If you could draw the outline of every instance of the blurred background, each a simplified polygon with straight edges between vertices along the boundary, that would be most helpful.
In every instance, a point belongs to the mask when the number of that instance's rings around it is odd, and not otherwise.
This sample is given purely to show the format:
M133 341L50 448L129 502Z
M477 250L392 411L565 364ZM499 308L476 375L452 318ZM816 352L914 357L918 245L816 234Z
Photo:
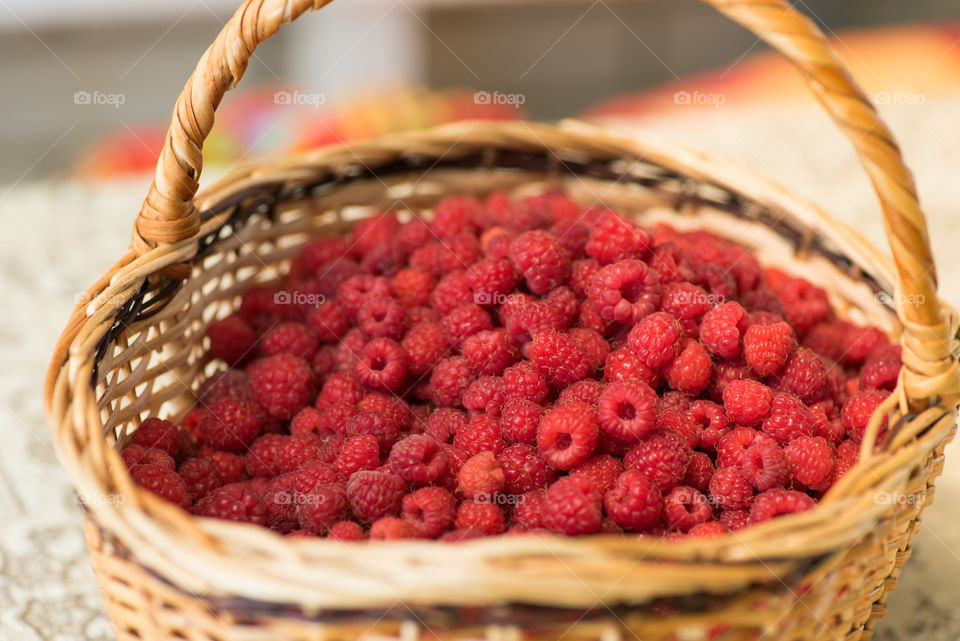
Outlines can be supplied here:
M805 90L796 71L771 54L754 36L691 0L339 0L319 14L305 16L258 49L240 88L226 96L204 150L204 185L239 163L464 118L585 118L629 133L641 130L716 154L771 177L856 227L881 248L886 246L875 198L850 148ZM125 252L177 94L199 58L240 0L80 0L0 0L0 363L0 641L105 641L112 638L82 539L78 507L51 444L39 394L44 368L69 311L85 289ZM960 236L956 232L960 159L960 6L957 0L799 0L793 4L819 24L900 140L927 212L943 297L960 304ZM960 640L960 519L960 459L948 447L946 470L914 544L915 550L874 639Z

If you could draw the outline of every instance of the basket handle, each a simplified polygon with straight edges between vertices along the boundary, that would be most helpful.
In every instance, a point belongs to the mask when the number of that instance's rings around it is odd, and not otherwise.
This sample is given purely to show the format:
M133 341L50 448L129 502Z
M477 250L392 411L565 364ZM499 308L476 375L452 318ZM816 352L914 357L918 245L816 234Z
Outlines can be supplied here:
M936 293L936 280L925 218L921 210L912 176L892 135L869 100L828 46L822 32L812 21L781 0L701 0L748 29L787 58L800 70L806 84L855 148L880 200L885 228L897 268L899 280L898 312L904 323L904 377L908 398L920 399L938 392L956 399L959 376L949 349L952 343L950 324L944 318ZM331 0L245 0L203 55L177 100L171 124L158 159L154 180L136 220L131 247L139 257L157 245L185 240L198 232L201 223L193 202L202 166L202 146L214 123L214 113L226 91L240 81L256 46L304 13L325 6Z

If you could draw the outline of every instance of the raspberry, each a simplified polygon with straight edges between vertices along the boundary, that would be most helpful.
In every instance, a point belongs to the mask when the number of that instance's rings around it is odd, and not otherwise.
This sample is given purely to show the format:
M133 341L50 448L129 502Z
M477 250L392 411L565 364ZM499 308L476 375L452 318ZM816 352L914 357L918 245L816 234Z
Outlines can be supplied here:
M809 487L818 485L829 479L833 466L833 455L830 445L822 437L802 436L793 440L786 446L785 452L793 479Z
M491 376L484 376L473 381L464 392L461 399L464 408L472 412L484 412L494 417L499 416L500 409L503 403L503 391L501 378Z
M553 467L563 470L569 470L589 458L597 446L599 429L595 410L586 404L570 402L560 407L556 407L546 412L540 422L537 432L537 445L545 460Z
M709 491L714 503L724 510L743 510L748 509L753 499L753 488L738 465L719 468L709 482Z
M590 362L592 369L600 368L604 363L611 350L610 346L606 339L598 332L592 329L586 328L571 328L568 333L571 338L579 344L586 354Z
M379 471L358 471L351 476L346 485L346 498L355 516L362 522L370 523L380 518L397 514L400 508L405 489L405 483L399 476Z
M707 392L711 400L717 403L723 403L722 395L724 391L729 383L736 380L758 380L756 376L749 367L741 359L727 360L715 360L713 368L713 377L708 385Z
M358 409L365 412L374 411L381 411L390 415L396 423L399 430L403 431L409 428L413 419L412 408L403 400L398 397L378 392L368 392L358 404Z
M641 471L663 491L668 491L680 483L685 476L692 454L691 450L682 436L669 430L657 430L648 434L632 449L624 456L624 468L629 469L636 469Z
M743 426L753 426L758 424L770 413L773 394L770 388L756 381L750 380L732 380L723 391L723 404L727 415L733 422Z
M799 348L790 357L774 384L779 389L791 392L805 402L810 402L818 400L828 391L828 373L820 356L805 348Z
M480 376L496 376L501 374L505 368L514 363L519 357L519 353L514 345L508 338L505 329L493 329L478 332L470 336L463 342L461 355L465 358L474 373Z
M708 499L699 491L689 486L678 486L673 488L665 498L663 511L665 520L670 529L685 532L696 526L711 520L713 515Z
M204 404L208 405L222 398L229 397L241 399L251 399L247 374L241 370L232 369L217 372L200 384L196 396Z
M490 330L494 327L489 313L476 304L469 303L458 307L442 318L441 325L449 343L455 346L462 346L465 340L473 335L486 330Z
M440 279L430 296L430 304L440 315L447 315L457 307L473 302L473 295L470 287L468 274L463 268L448 273Z
M429 322L424 322L415 325L409 330L402 342L402 346L407 355L409 372L415 376L422 376L431 370L450 350L442 327L439 323Z
M597 406L601 394L604 388L603 384L593 379L588 378L577 382L563 389L560 393L557 400L557 404L562 404L568 401L576 401L593 406Z
M623 466L620 460L607 454L598 454L589 459L570 470L570 476L581 476L587 478L601 494L605 494L614 484L623 471Z
M377 297L389 297L391 292L390 281L385 277L363 274L348 277L337 289L337 299L344 308L348 315L355 316L365 300Z
M327 345L320 348L314 355L311 361L311 365L314 375L315 381L323 381L333 372L337 365L335 348Z
M133 479L139 486L182 508L186 509L190 507L190 499L187 486L183 479L170 467L163 463L147 463L134 466L130 472Z
M400 430L396 420L389 412L373 410L361 412L349 419L345 425L344 432L346 436L372 435L377 441L382 452L388 451L397 442Z
M700 320L710 309L716 299L700 287L689 282L671 282L664 285L661 303L662 311L671 315L677 319L686 334L691 338L698 338Z
M524 493L518 500L513 515L513 522L516 526L520 526L529 529L542 528L542 507L545 493L542 489Z
M146 448L155 448L163 451L176 458L180 447L180 433L175 424L169 421L153 417L149 417L143 421L131 437L131 443Z
M632 351L624 346L610 352L605 360L604 369L604 380L608 383L623 380L637 379L653 387L658 384L659 372L648 367L642 363Z
M522 361L509 367L503 372L502 379L505 400L518 399L525 399L537 403L541 402L547 395L549 391L546 380L532 363L528 361Z
M666 409L662 410L658 410L655 424L657 429L668 429L682 436L687 445L692 448L697 446L700 439L701 427L692 417L688 412L671 409Z
M291 487L293 492L300 494L305 494L309 492L318 485L333 483L338 480L338 474L334 465L317 459L306 462L295 471L291 473L292 479Z
M563 321L563 326L569 326L575 319L577 315L579 307L579 301L575 293L569 287L561 286L551 290L544 298L543 300L555 308L559 313Z
M334 349L335 361L337 370L350 370L354 369L367 342L366 338L363 333L359 328L354 328L345 334Z
M757 495L750 510L750 523L758 523L782 515L807 511L813 508L815 504L812 498L802 492L779 489L771 489Z
M379 456L380 448L376 438L370 435L357 435L346 439L335 459L334 466L341 478L349 478L356 472L363 470L375 470L380 464Z
M726 510L720 513L720 523L729 531L737 531L742 529L750 524L750 514L748 510L745 509L741 510Z
M303 497L295 494L292 485L294 474L282 474L267 481L260 495L260 501L265 507L265 518L264 523L267 527L284 534L297 529L300 525L297 515L298 508Z
M616 212L612 211L605 211L599 216L592 230L585 248L588 255L596 259L603 265L634 258L642 258L653 244L653 238L650 233L633 225Z
M279 290L274 286L263 285L253 287L243 293L237 315L247 322L255 334L262 334L280 320L283 316L286 306L279 304L275 297Z
M514 310L508 307L501 307L502 313L505 308L507 316L504 324L511 338L518 344L522 344L532 339L534 335L541 331L563 329L566 325L562 314L556 307L544 301L529 301L521 304Z
M436 538L451 528L456 517L456 500L448 490L440 487L423 487L403 497L401 511L402 518L411 525L417 536L423 538Z
M680 412L688 411L691 405L691 399L686 395L675 390L666 390L658 400L658 404L657 408L658 414L667 410L674 410Z
M567 476L556 481L547 490L542 503L542 526L554 532L571 536L595 533L600 530L602 521L602 499L600 494L587 478Z
M300 250L300 254L293 262L291 269L291 277L308 278L315 276L317 270L332 262L336 261L347 255L348 247L345 239L331 236L308 241Z
M337 261L329 265L318 271L317 277L315 283L315 289L321 294L327 297L331 297L338 294L340 286L350 278L363 272L362 268L356 261L346 258Z
M244 471L244 461L242 456L236 454L209 449L201 447L200 452L200 457L209 461L216 467L221 483L226 484L237 482L242 478Z
M471 418L467 426L454 436L453 447L469 457L488 450L498 455L506 446L500 435L499 425L496 419L487 415L480 414Z
M551 330L545 330L536 333L529 347L529 358L546 378L549 383L557 387L564 387L588 376L592 372L591 362L585 351L568 333Z
M466 415L462 412L458 410L447 408L440 408L431 412L427 420L424 433L432 437L439 443L447 443L456 434L467 427L468 423Z
M535 444L537 428L545 410L539 404L523 398L515 398L506 401L502 406L499 421L500 429L503 437L507 442L516 443Z
M407 354L404 350L395 340L388 338L375 338L365 345L356 364L355 374L358 381L368 388L377 389L394 390L400 387L406 376L408 365Z
M687 532L687 536L691 538L711 538L725 534L728 530L723 524L717 521L708 521L710 522L699 523L693 527Z
M553 481L556 476L556 471L547 466L546 462L533 446L525 444L516 444L506 447L497 457L497 462L502 471L504 481L502 489L509 494L518 495L534 490L544 488ZM467 466L461 469L461 475ZM486 493L493 494L492 490Z
M199 516L241 522L261 524L265 523L266 507L260 500L259 494L250 482L239 482L223 486L195 504L192 512Z
M346 309L336 301L328 300L313 309L308 315L307 319L310 325L317 333L318 340L328 343L334 343L349 331L350 325Z
M703 492L707 491L711 480L715 474L715 467L709 455L703 452L698 451L694 451L684 479L683 483Z
M395 517L383 517L375 521L371 524L369 535L370 540L386 540L409 539L416 537L416 532L412 525L402 519Z
M307 434L312 433L321 434L321 426L326 427L324 419L324 413L314 407L305 407L296 414L291 420L289 428L291 434Z
M461 397L474 378L469 363L463 358L458 356L445 358L436 364L431 375L429 384L434 404L442 406L461 406Z
M515 288L521 276L514 269L509 260L502 258L485 258L471 265L468 269L469 284L473 294L473 303L479 305L487 307L500 304L504 298Z
M661 493L657 486L638 470L626 470L616 478L615 484L603 495L603 502L606 513L616 524L628 530L642 531L659 521L663 506Z
M402 338L408 326L408 320L406 312L400 301L394 298L386 297L371 297L364 300L357 311L356 322L367 339L384 338L398 340Z
M359 402L364 397L364 389L352 374L344 372L338 372L333 374L325 381L317 398L317 407L324 410L329 404L342 403L353 405Z
M457 234L467 232L474 233L478 229L474 222L482 213L482 204L473 197L465 196L446 196L437 202L434 208L433 217L429 225L432 232L441 239L448 238Z
M381 212L360 220L352 230L349 237L350 253L357 258L361 258L377 248L390 244L400 228L400 224L394 212Z
M590 231L588 227L573 219L564 219L556 222L549 227L549 233L556 238L571 259L577 258L581 258L585 256L585 247L590 235Z
M875 389L892 391L897 384L902 363L898 353L891 355L882 355L878 357L870 357L865 363L860 373L860 383L861 389Z
M457 478L460 490L469 498L485 498L490 499L504 487L506 481L503 468L497 460L493 453L488 451L474 455L461 466L457 474Z
M786 322L781 322L765 325L754 324L748 327L743 337L743 352L746 363L760 376L766 376L775 374L781 370L796 347L796 340L790 327Z
M841 418L843 424L847 431L848 438L858 444L863 440L870 418L887 396L885 392L873 390L862 390L852 394L842 407ZM883 432L887 421L884 417L878 437Z
M744 477L755 487L761 491L783 486L790 480L790 468L784 451L774 442L767 440L759 440L750 445L744 452L741 467Z
M574 292L581 299L586 297L589 284L593 277L600 268L599 263L594 259L575 260L571 266L571 273L567 283Z
M736 281L727 269L714 264L703 264L695 269L696 274L695 283L704 288L711 296L719 301L726 301L735 298L737 294L737 288Z
M186 484L187 494L194 499L201 499L223 485L218 468L208 458L190 458L183 462L178 468L177 472Z
M716 464L718 469L733 466L738 466L742 463L745 450L757 440L770 440L769 436L752 428L740 427L735 427L720 438L717 444L717 453Z
M387 461L391 468L404 480L414 486L424 486L435 482L445 474L448 469L447 458L437 442L432 437L425 435L410 435L397 442L391 450Z
M762 431L781 443L786 443L800 436L809 436L813 434L815 418L813 412L792 394L778 393L773 396L770 415L762 421Z
M271 477L281 472L279 462L280 450L288 437L280 434L265 434L253 441L250 445L248 450L244 456L244 469L250 477Z
M669 385L679 391L694 396L698 395L709 383L712 373L712 361L710 356L701 344L694 340L687 338L679 355L664 368L664 375Z
M600 428L615 438L625 440L635 440L643 437L654 428L656 419L657 395L647 384L637 380L625 380L608 383L599 397L597 411Z
M319 347L319 339L311 327L299 322L284 322L271 329L264 337L259 346L261 353L268 356L284 353L290 354L307 361L311 361Z
M880 330L874 327L860 327L849 325L845 327L846 333L844 360L847 365L856 365L861 363L870 355L887 342L886 338Z
M457 530L471 530L483 535L493 535L500 534L506 530L506 523L505 518L499 506L491 502L465 501L458 506L454 525Z
M723 358L733 358L739 355L742 347L741 338L747 329L747 313L740 304L734 301L729 301L715 307L705 314L700 324L699 335L700 342L712 353Z
M331 540L346 541L359 541L367 538L362 526L353 521L340 521L331 526L327 534L327 538Z
M646 264L638 260L625 260L601 268L592 279L588 288L588 297L596 305L599 316L605 320L633 325L655 310L660 301L660 283L656 272L648 268Z
M688 410L689 415L693 421L701 427L698 446L709 451L715 449L719 439L729 430L730 425L722 407L710 401L704 400L698 400L691 403Z
M238 365L250 355L257 341L257 335L247 322L239 314L235 314L212 323L208 328L206 334L210 342L210 354L230 365Z
M666 241L655 246L648 262L653 269L657 271L663 285L678 283L688 284L696 278L694 265L690 258L682 248L672 241ZM700 314L705 313L705 308Z
M406 268L398 271L392 278L390 282L392 294L404 307L409 308L429 305L429 296L434 287L434 279L428 272L417 268Z
M782 304L786 318L790 323L801 335L819 322L826 320L832 315L827 295L825 291L800 278L789 278L773 291Z
M842 362L844 354L845 332L843 327L835 323L819 323L810 329L804 337L803 346L826 358L829 362Z
M248 372L252 397L271 415L283 419L289 419L298 411L310 403L314 391L313 374L310 365L302 359L292 355L283 353L257 360L249 366Z
M642 363L651 368L663 367L679 354L683 344L682 338L683 331L679 322L675 317L664 312L654 312L641 320L630 332L628 338L629 347Z
M523 275L530 291L539 295L543 295L564 282L570 271L570 262L565 251L553 236L541 230L523 232L512 241L510 247L510 259L514 267Z
M202 419L198 427L203 442L216 449L234 452L243 452L252 441L260 434L262 425L262 416L260 408L252 401L224 398L213 403Z

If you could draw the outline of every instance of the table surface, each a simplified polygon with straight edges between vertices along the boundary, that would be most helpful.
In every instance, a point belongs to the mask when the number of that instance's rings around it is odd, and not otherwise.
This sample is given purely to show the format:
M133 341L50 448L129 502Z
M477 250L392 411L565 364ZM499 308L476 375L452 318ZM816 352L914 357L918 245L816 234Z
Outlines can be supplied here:
M81 536L80 515L64 474L58 465L43 414L40 389L50 351L75 298L126 250L130 225L148 184L147 179L104 185L51 182L0 187L0 215L5 233L0 238L0 287L4 308L0 318L0 479L0 641L112 639ZM688 145L715 151L741 164L757 168L817 202L833 214L858 226L873 242L884 243L878 210L867 183L845 143L821 114L781 107L750 112L720 110L710 120L669 117L648 124L650 129ZM924 526L915 540L915 550L876 637L880 641L921 638L931 641L953 641L960 638L960 611L954 606L960 593L960 523L953 515L960 503L960 461L953 460L950 447L934 504L924 512ZM957 97L914 106L891 106L887 113L918 178L921 195L931 219L931 231L944 298L960 303L960 237L954 231L960 158L960 127L956 126Z

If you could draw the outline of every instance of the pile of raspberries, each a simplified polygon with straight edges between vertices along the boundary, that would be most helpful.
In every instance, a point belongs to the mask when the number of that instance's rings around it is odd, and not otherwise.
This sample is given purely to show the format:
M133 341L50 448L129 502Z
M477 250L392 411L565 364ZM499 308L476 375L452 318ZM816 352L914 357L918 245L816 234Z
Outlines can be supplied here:
M458 541L478 536L532 532L574 535L622 533L673 538L714 536L789 513L806 511L854 464L871 414L897 384L901 351L877 328L856 326L835 316L824 290L774 268L763 269L748 249L705 231L679 232L667 226L640 228L613 210L581 207L559 192L518 199L496 192L485 199L450 196L436 204L429 222L385 212L365 219L347 236L308 241L281 284L249 288L235 313L211 324L207 334L210 354L228 365L199 385L197 406L176 424L150 417L133 433L121 455L136 483L196 515L259 524L289 536L345 540L419 538Z

